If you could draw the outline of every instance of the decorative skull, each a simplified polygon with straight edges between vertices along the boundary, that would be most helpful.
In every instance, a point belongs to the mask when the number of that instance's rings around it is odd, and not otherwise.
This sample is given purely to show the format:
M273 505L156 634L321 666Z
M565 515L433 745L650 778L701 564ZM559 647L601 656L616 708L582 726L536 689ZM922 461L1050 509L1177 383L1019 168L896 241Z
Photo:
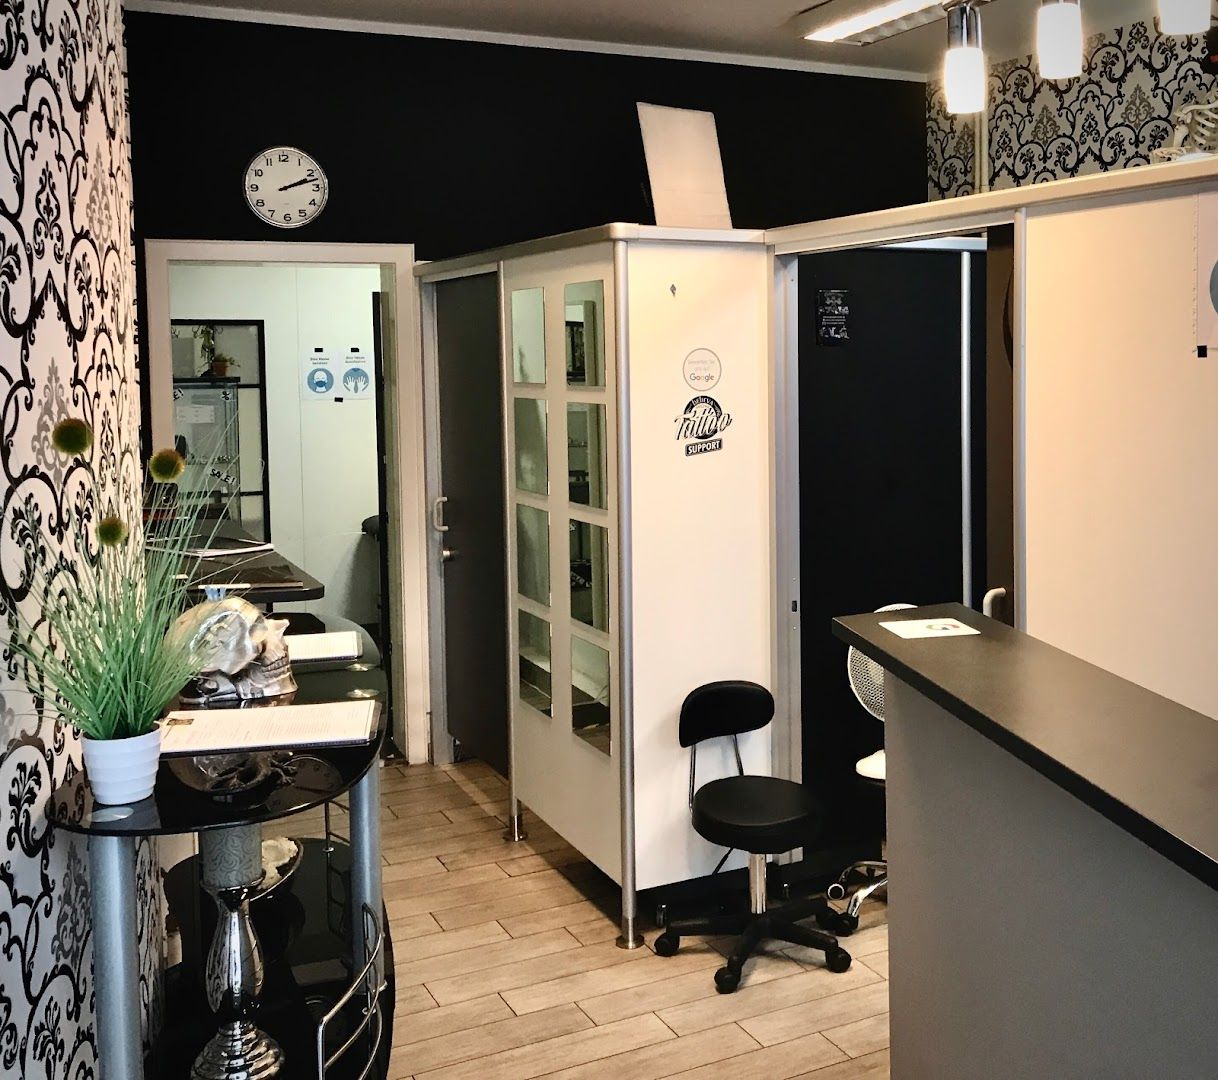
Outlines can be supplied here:
M269 618L253 604L242 598L234 596L202 603L186 611L176 622L170 633L186 635L200 651L203 658L200 674L190 681L180 695L182 703L215 705L276 697L294 692L298 688L292 674L284 634L289 621Z

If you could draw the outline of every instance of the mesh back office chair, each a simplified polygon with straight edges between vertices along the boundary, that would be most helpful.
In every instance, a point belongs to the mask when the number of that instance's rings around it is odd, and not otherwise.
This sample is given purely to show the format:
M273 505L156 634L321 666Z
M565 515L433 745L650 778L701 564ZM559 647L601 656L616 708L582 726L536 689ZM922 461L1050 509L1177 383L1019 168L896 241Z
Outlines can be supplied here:
M724 967L715 972L715 984L720 993L730 993L738 987L744 964L764 939L776 939L824 951L828 969L838 973L848 970L852 959L831 934L798 924L798 920L825 913L827 907L821 898L788 903L771 912L767 910L766 857L790 851L814 840L823 816L812 792L798 783L774 777L744 775L737 735L765 728L773 718L776 705L769 691L751 682L729 681L702 685L689 694L681 708L679 743L690 750L690 805L694 830L714 845L749 852L750 911L671 920L653 945L660 956L675 956L682 936L738 934L738 940ZM724 736L732 739L739 774L696 786L696 756L699 743Z
M821 925L845 936L857 929L862 903L877 891L887 887L887 864L885 860L868 860L856 863L846 869L828 891L829 898L836 900L847 898L847 884L853 876L862 876L863 884L850 894L844 912L827 914L819 919ZM847 671L850 686L860 704L874 717L884 723L885 717L884 670L882 666L852 646L847 653ZM856 762L856 773L865 784L883 792L886 781L886 754L884 748ZM898 603L878 608L877 613L910 610L914 605Z

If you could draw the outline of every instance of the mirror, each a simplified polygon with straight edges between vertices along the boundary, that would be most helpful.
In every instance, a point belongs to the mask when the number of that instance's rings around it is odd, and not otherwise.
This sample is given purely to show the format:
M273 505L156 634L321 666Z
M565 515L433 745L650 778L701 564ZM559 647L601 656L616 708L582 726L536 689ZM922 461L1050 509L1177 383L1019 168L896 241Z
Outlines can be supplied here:
M579 637L571 636L572 730L587 742L608 755L611 751L610 701L611 697L609 655L606 650Z
M548 494L547 405L543 399L515 398L514 404L515 475L517 489L544 496Z
M548 716L552 714L551 649L551 633L549 623L524 611L519 611L519 630L518 651L519 673L519 693L522 701Z
M567 426L569 485L569 498L572 503L607 510L606 414L604 405L583 403L569 403L567 407Z
M573 618L607 634L609 629L608 533L604 527L580 521L570 521L570 586L571 614Z
M517 505L517 552L518 590L520 594L548 607L550 603L549 544L548 513L526 505Z
M512 340L514 381L519 384L545 385L546 375L543 290L539 288L512 291L511 298Z
M567 284L564 294L567 381L569 385L600 387L605 386L604 340L604 285L602 281Z

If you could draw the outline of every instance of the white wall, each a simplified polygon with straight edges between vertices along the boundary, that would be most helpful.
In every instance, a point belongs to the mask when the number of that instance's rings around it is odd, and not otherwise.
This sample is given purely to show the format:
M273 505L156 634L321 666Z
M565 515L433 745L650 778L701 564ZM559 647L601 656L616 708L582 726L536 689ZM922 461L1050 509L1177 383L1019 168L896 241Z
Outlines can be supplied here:
M1218 358L1198 359L1194 329L1196 196L1178 196L1070 212L1040 212L1027 221L1024 429L1026 464L1025 598L1027 632L1201 712L1218 717L1218 666L1214 662L1213 612L1218 608L1218 422Z
M335 613L363 623L376 621L379 574L375 541L360 534L361 521L378 511L375 398L334 400L341 390L323 398L305 390L306 360L319 345L336 359L355 345L372 361L371 293L380 289L380 267L179 263L170 269L170 310L173 319L261 319L265 321L267 418L272 542L281 553L326 584L326 598L309 604L280 606Z
M640 889L711 873L724 851L698 837L690 823L688 805L689 754L678 745L679 709L688 692L703 683L728 679L750 680L772 689L773 634L770 487L771 419L768 338L769 260L760 246L637 242L629 246L630 433L632 465L634 712L637 868ZM689 403L704 393L713 398L733 422L722 434L722 450L687 457L687 441L676 438L676 425ZM684 359L697 349L713 350L722 363L721 381L708 389L693 389L684 376ZM698 756L698 784L737 772L728 742L721 740L703 747ZM769 774L771 728L740 738L746 773ZM728 867L743 865L744 857L737 852Z

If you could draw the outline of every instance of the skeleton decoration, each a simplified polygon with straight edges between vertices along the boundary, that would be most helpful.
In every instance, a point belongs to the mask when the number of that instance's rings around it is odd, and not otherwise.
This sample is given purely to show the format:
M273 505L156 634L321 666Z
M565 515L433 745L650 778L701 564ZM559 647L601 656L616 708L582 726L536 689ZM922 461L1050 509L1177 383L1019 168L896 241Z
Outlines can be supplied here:
M1218 91L1213 91L1203 100L1182 105L1177 109L1173 118L1174 136L1171 145L1158 148L1152 152L1152 160L1156 162L1183 160L1210 155L1218 151Z
M284 634L289 621L269 618L253 604L239 597L228 597L221 600L202 603L186 611L176 622L170 633L188 635L200 649L204 659L200 674L189 682L181 695L182 704L220 705L276 697L294 692L298 688L292 674Z

